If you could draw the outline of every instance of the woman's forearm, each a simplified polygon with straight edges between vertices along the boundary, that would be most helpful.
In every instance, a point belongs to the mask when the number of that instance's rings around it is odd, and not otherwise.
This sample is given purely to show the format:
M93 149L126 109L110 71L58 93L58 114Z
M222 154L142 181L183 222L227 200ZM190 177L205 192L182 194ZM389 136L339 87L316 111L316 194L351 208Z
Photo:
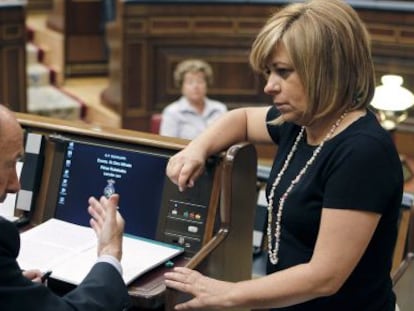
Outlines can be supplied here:
M241 108L232 110L226 113L189 144L189 146L199 148L199 150L203 150L206 157L221 151L236 143L244 141L256 142L259 141L271 141L265 125L265 118L268 108L264 107L258 108Z

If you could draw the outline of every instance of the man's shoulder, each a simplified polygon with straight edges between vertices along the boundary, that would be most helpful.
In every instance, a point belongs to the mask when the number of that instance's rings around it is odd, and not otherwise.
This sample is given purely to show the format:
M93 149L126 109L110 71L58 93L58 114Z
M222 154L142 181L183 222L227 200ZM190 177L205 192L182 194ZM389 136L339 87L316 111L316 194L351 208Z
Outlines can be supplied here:
M7 220L0 216L0 253L6 254L11 257L16 258L18 254L20 245L20 237L17 229L14 223Z

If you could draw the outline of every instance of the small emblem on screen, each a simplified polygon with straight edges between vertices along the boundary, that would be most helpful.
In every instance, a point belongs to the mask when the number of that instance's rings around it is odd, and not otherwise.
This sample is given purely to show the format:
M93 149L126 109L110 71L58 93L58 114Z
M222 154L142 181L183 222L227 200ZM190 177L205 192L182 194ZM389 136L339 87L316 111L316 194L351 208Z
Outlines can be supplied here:
M115 193L115 188L114 183L115 185L115 180L113 179L108 179L107 181L107 185L105 187L103 191L104 196L108 198L113 194Z

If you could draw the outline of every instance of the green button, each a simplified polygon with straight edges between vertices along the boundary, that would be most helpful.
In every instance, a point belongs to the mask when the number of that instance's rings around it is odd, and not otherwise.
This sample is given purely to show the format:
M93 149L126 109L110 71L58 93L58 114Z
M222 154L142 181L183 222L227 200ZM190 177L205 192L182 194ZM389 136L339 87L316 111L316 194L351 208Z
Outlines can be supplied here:
M165 265L167 268L171 268L174 267L174 262L170 261L167 261L165 264Z

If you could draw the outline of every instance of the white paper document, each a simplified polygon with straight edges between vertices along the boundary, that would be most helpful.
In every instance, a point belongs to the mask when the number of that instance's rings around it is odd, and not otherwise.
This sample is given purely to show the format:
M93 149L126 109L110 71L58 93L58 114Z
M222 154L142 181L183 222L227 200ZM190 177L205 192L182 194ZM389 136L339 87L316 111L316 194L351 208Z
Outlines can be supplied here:
M42 271L52 270L52 277L59 280L76 285L80 284L95 263L97 258L97 239L95 233L92 228L78 225L53 218L25 232L21 233L21 247L19 255L17 259L21 269L39 269ZM156 241L128 236L123 236L123 254L121 263L123 268L123 276L124 280L127 285L142 274L163 263L183 252L183 248Z

